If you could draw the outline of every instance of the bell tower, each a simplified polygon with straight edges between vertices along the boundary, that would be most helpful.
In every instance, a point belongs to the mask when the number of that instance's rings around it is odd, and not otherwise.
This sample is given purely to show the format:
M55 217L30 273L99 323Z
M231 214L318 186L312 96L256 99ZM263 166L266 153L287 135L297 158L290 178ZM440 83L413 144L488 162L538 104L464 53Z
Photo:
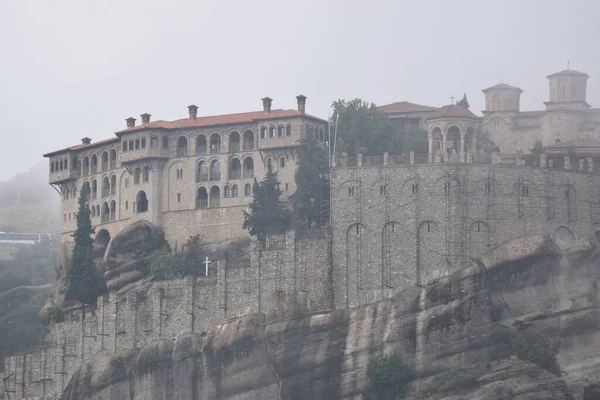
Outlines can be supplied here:
M547 111L553 110L558 108L562 109L585 110L589 109L590 107L586 100L587 81L589 77L587 74L573 70L569 69L546 76L549 82L549 101L545 102Z

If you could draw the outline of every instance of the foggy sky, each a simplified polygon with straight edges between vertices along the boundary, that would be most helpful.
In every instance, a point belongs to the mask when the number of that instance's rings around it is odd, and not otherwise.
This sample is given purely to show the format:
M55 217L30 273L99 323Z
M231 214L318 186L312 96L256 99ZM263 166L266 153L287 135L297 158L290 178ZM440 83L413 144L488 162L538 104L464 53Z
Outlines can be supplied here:
M476 0L403 1L397 0L189 0L97 1L75 0L0 0L0 180L4 180L40 161L43 153L79 143L87 135L95 141L112 137L114 132L125 128L125 118L147 112L155 119L170 120L187 117L187 104L197 104L200 116L262 109L261 97L272 96L274 108L295 108L295 96L301 93L307 96L307 112L326 119L333 99L358 97L380 104L406 100L426 105L443 106L466 91L473 111L479 116L484 104L481 89L503 81L523 88L521 110L542 109L549 92L546 75L565 69L569 58L573 69L588 73L588 103L600 108L600 2L594 1L521 0L496 1Z

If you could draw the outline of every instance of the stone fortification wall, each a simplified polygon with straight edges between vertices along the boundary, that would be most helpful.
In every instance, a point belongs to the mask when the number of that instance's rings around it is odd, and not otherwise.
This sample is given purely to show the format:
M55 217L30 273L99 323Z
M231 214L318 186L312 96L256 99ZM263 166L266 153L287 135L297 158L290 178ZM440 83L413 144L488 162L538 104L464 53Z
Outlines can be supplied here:
M335 169L332 177L333 225L333 280L336 308L352 307L384 299L415 285L427 284L468 265L471 257L477 257L488 249L507 240L537 231L549 232L558 245L565 248L600 229L600 177L594 174L499 164L493 165L459 164L426 164L422 165L402 165L370 166Z
M333 304L332 293L328 285L330 270L325 266L330 265L328 244L330 240L328 230L295 233L291 231L284 235L270 237L264 249L254 242L250 260L233 256L210 264L208 276L163 282L146 282L128 290L123 290L100 297L96 308L87 310L83 321L79 311L75 312L72 321L52 325L44 346L5 360L4 387L15 399L39 396L44 399L60 394L79 365L101 351L115 354L127 349L142 347L154 340L163 338L172 339L185 332L207 332L210 327L250 313L265 312L274 317L320 310L330 310Z

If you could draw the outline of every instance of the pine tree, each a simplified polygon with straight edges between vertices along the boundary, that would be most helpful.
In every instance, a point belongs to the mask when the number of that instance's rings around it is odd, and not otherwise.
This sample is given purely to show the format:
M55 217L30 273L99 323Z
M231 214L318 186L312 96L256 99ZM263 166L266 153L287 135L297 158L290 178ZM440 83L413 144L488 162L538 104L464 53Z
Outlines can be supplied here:
M66 300L76 300L82 303L83 311L83 316L85 316L85 304L95 304L98 296L106 291L106 286L104 281L99 275L93 263L93 240L91 236L94 232L91 222L90 215L90 211L83 190L80 194L78 204L79 207L76 216L77 228L72 236L75 242L69 267L67 273L67 283Z
M299 148L298 165L295 174L295 180L297 189L293 197L294 214L297 219L303 222L306 227L311 227L315 222L319 225L321 209L326 200L326 192L324 189L327 183L325 176L328 170L328 164L327 155L325 149L320 146L313 135L306 135L302 140Z
M277 178L277 173L272 171L272 167L268 167L267 173L262 181L259 184L256 179L253 186L253 201L249 206L249 212L244 211L244 220L242 228L247 230L251 236L256 236L263 247L265 247L267 234L282 233L290 226L291 220L291 213L283 204L280 200L282 192L279 187L279 182Z
M457 104L463 107L468 108L470 107L469 103L467 99L466 93L465 92L463 97Z

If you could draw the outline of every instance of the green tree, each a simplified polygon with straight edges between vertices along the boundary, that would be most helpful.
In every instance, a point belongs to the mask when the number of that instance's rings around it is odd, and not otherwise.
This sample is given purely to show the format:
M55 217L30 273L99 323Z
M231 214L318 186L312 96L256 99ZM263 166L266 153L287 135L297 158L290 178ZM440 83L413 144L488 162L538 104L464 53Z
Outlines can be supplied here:
M541 141L542 140L536 140L533 145L533 147L531 150L532 154L539 156L542 152L543 154L543 145Z
M67 273L67 283L66 300L77 300L82 304L83 310L82 315L85 316L85 304L95 304L98 296L106 291L106 286L104 281L99 275L93 262L93 240L91 236L94 232L91 222L90 215L90 210L86 201L83 191L80 194L78 204L79 207L76 215L77 229L73 235L74 241L74 246L71 261Z
M487 153L494 151L495 146L495 142L491 138L489 132L479 129L476 137L477 143L476 141L477 151L482 150Z
M282 233L290 226L291 220L291 213L283 204L280 200L281 192L276 172L273 172L271 167L269 167L263 180L259 183L255 180L253 187L253 201L249 206L249 212L244 211L244 220L242 228L248 230L249 234L256 237L264 248L267 234Z
M306 135L302 140L298 152L298 164L295 174L295 180L297 189L293 197L293 202L294 214L297 219L303 222L306 227L311 227L315 222L319 225L322 207L327 199L327 182L326 175L328 171L328 163L327 154L324 148L318 144L313 135Z
M411 151L420 152L428 152L427 132L416 127L399 127L384 114L378 111L376 105L360 99L355 99L350 101L342 100L334 101L333 106L334 110L333 129L337 129L337 138L336 153L340 154L345 152L352 156L360 152L366 155L381 155L385 152L392 154L406 154Z
M396 352L389 355L372 358L367 366L367 372L368 384L364 394L364 398L370 400L393 400L401 398L407 393L409 383L414 377L414 372L411 366Z
M464 95L462 99L457 103L458 105L463 107L468 108L470 107L469 103L467 99L466 93L464 93Z

